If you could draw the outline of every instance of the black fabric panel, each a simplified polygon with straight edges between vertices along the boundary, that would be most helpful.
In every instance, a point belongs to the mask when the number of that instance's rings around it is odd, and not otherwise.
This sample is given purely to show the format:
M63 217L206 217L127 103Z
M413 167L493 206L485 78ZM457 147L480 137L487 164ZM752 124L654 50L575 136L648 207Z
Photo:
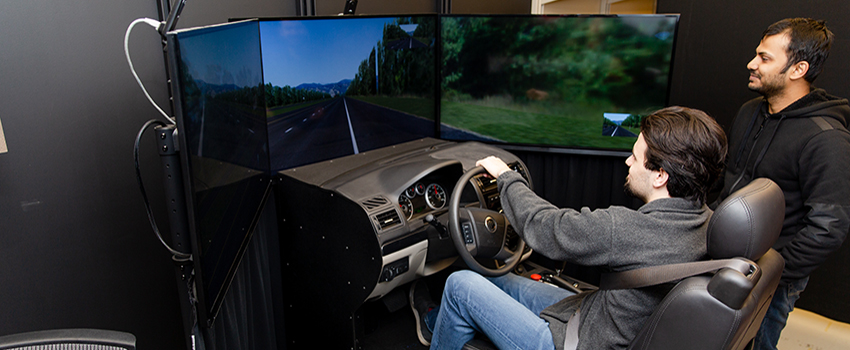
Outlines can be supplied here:
M582 207L593 209L606 208L613 205L625 206L636 209L642 205L641 201L626 195L623 189L628 172L628 168L625 164L625 158L612 156L594 156L554 153L536 152L522 152L513 152L526 164L532 177L534 191L539 195L558 207L578 209Z
M223 302L212 328L202 330L203 344L198 344L200 349L218 350L285 349L285 334L283 326L283 294L281 289L279 241L274 197L273 193L263 210L250 242Z

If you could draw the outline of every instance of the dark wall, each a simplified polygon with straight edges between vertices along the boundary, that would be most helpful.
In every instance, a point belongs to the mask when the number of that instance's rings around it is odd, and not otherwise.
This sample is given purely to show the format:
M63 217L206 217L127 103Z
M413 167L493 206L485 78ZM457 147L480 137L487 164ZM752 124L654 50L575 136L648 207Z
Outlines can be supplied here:
M186 28L226 22L231 18L272 17L284 17L296 15L296 7L295 3L303 0L206 0L198 1L188 0L184 9L178 22L177 28ZM160 0L145 0L155 2Z
M376 15L399 14L438 13L440 10L439 1L431 0L416 0L394 1L372 1L367 0L358 2L355 13L357 15ZM315 8L315 14L321 16L336 15L340 13L344 10L345 1L327 1L317 0Z
M830 55L823 72L814 84L837 96L850 97L850 84L846 83L850 75L850 27L845 24L850 14L850 8L845 0L816 0L803 2L792 0L767 0L747 1L725 0L710 1L694 0L657 0L658 13L680 13L681 17L675 62L671 103L703 109L728 128L742 102L758 96L746 89L748 73L745 66L754 55L764 29L772 23L786 17L810 17L825 20L836 36ZM845 296L850 284L850 246L845 242L844 246L813 274L806 290L797 304L800 307L843 322L850 322L850 301Z
M157 18L157 0L131 1L91 0L63 1L35 0L27 1L0 1L0 114L9 151L0 155L0 301L0 335L53 328L82 327L113 329L135 333L140 349L179 349L184 347L176 278L169 254L158 242L149 226L134 173L132 147L136 134L146 119L163 119L147 101L130 73L122 48L125 30L132 20L142 17ZM177 27L225 22L229 17L269 15L278 16L295 15L295 2L274 0L189 1ZM147 25L138 25L130 37L130 52L137 70L155 100L169 110L164 62L159 36ZM168 232L159 159L151 133L145 136L141 151L142 170L161 230Z
M450 13L455 14L529 14L531 10L531 0L505 0L493 1L471 0L450 0Z
M393 14L440 13L443 6L448 6L447 13L462 14L529 14L531 9L531 0L501 0L497 1L477 0L419 0L389 1L385 0L371 1L365 0L357 2L356 15L376 15ZM343 11L345 1L326 1L318 0L315 7L315 13L322 16L339 14Z

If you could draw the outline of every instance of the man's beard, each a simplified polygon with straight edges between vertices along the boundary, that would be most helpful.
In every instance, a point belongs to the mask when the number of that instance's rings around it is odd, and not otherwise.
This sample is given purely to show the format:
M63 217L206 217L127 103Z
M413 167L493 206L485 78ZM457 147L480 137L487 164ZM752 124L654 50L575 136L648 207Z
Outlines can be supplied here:
M757 77L761 83L761 86L757 87L751 87L748 83L748 89L749 89L762 95L767 98L769 98L777 95L785 88L784 84L768 80L764 80L762 76L758 75Z
M641 194L637 193L632 187L630 184L630 179L627 175L626 181L624 185L624 191L626 195L639 199L644 202L646 202L646 201L645 197Z

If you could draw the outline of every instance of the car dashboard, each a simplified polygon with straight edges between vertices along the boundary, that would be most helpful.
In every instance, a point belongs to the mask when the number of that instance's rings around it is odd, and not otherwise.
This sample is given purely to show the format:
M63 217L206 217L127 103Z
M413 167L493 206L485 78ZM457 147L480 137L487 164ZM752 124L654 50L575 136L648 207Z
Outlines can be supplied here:
M419 278L435 274L453 265L462 264L448 231L448 208L456 182L482 158L497 155L531 182L525 166L516 156L500 148L476 142L459 143L428 138L413 141L279 172L276 177L272 202L277 215L283 300L289 301L284 310L288 342L309 342L325 331L341 334L359 333L359 311L364 304L373 301L395 304L406 300L403 286ZM480 173L464 185L460 200L461 206L480 206L495 210L500 210L499 195L495 180ZM518 241L518 235L509 233L509 241ZM315 331L315 324L321 324L321 332Z
M477 160L493 155L500 157L531 181L524 165L516 156L499 148L475 142L459 143L427 138L280 172L275 192L275 202L279 220L280 242L284 281L297 281L299 288L289 290L286 300L312 300L318 303L332 303L334 309L355 310L366 301L380 299L398 287L421 277L436 273L456 262L458 256L448 232L448 209L450 197L459 178L467 171L474 168ZM478 205L495 210L500 210L498 190L494 179L480 174L470 181L474 186L464 186L461 201L462 205Z

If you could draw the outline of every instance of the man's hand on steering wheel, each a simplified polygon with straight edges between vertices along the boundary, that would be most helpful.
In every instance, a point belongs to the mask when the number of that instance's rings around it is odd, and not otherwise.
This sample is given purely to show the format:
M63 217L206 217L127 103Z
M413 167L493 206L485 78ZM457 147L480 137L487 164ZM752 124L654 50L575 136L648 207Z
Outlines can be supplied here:
M503 172L511 170L505 162L499 158L494 156L490 156L479 160L476 162L476 166L480 166L484 168L489 174L495 178L498 178Z

